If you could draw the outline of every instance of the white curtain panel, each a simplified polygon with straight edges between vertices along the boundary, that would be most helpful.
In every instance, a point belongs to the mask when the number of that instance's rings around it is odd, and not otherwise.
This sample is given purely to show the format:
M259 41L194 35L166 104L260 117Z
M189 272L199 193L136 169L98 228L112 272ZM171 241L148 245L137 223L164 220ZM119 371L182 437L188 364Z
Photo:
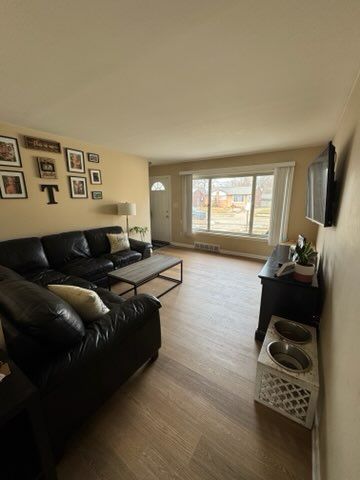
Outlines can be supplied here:
M192 180L193 176L191 174L187 175L181 175L182 181L182 193L183 191L182 198L182 230L185 235L192 235Z
M274 176L273 195L270 220L270 229L268 243L273 246L281 242L287 241L287 235L290 206L293 180L294 170L294 166L289 166L285 167L278 167L274 169Z

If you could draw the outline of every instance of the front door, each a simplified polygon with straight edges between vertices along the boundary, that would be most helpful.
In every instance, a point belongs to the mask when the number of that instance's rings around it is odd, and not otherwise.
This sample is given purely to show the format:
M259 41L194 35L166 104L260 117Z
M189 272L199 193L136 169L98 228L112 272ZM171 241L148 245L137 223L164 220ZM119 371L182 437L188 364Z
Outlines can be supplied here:
M150 196L151 220L152 240L170 242L171 238L170 227L171 229L170 220L170 209L171 205L170 186L170 176L160 176L158 177L150 177Z

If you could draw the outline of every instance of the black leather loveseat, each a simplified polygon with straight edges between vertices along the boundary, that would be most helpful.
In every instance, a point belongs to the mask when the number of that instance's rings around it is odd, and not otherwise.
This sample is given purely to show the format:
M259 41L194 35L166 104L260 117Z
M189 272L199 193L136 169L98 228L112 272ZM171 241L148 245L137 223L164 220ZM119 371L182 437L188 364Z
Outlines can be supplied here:
M40 390L44 414L54 452L58 458L70 432L92 412L120 385L148 360L156 358L161 344L160 318L159 313L160 303L156 298L148 295L138 295L126 300L100 286L106 277L106 272L149 254L149 244L134 241L130 244L134 250L121 255L110 255L106 232L120 231L118 226L84 232L72 232L40 238L29 238L0 242L0 315L9 356L14 360ZM110 311L88 324L66 302L45 288L50 284L67 284L95 290Z

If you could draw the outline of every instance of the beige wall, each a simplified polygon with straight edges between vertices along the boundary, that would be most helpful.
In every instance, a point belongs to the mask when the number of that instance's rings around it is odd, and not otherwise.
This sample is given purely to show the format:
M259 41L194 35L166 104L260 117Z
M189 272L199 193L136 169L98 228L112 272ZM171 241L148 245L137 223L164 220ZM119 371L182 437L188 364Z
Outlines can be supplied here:
M124 218L116 215L116 203L123 201L135 202L137 206L137 217L129 217L130 225L150 226L149 209L148 178L148 162L144 159L107 149L97 145L91 145L81 141L20 127L0 123L0 135L16 137L19 143L23 168L13 170L20 170L24 172L29 199L0 199L0 239L6 239L32 235L36 236L45 234L77 229L117 224L124 224ZM100 154L100 164L90 163L85 159L87 180L89 193L89 199L70 199L68 176L77 174L68 174L66 167L64 147L79 149L85 152L92 152ZM63 151L60 155L23 148L22 134L59 141ZM46 180L39 177L35 156L55 158L58 176L58 180ZM47 205L47 192L40 192L40 184L57 184L60 190L56 195L57 205ZM102 175L102 185L90 185L87 168L100 168ZM103 200L92 200L90 191L101 190L103 194ZM0 171L8 168L0 166Z
M235 237L202 233L197 233L190 237L183 234L181 222L181 179L179 175L179 171L250 165L291 161L296 162L291 204L288 235L290 240L296 239L299 233L305 234L310 240L315 241L317 233L317 226L305 218L305 205L306 177L308 164L312 161L321 150L321 146L310 148L240 156L164 165L150 167L150 176L170 175L172 192L172 240L175 242L193 244L194 240L220 244L221 249L256 255L267 256L273 248L269 247L266 240L251 239L242 237Z
M359 293L360 277L360 136L360 82L358 82L349 102L334 139L338 157L336 168L336 175L339 181L341 190L337 221L335 227L319 229L317 245L322 255L326 294L320 329L322 392L319 408L320 420L320 440L321 476L322 480L358 480L360 476L360 365L360 297Z

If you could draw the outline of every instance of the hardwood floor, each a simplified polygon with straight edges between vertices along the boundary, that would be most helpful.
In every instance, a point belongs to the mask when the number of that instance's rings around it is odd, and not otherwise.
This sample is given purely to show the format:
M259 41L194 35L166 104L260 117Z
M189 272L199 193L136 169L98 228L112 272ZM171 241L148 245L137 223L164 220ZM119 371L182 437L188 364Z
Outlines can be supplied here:
M311 480L311 433L304 428L253 401L254 383L259 347L254 340L260 302L260 282L257 276L262 264L255 261L168 247L159 251L184 258L184 283L161 298L162 347L157 361L141 370L112 396L73 437L58 468L59 480L139 480L173 479L178 480ZM143 286L139 291L156 294L167 287L165 280L158 279ZM118 291L124 290L124 284L113 287ZM178 266L171 273L176 274Z

